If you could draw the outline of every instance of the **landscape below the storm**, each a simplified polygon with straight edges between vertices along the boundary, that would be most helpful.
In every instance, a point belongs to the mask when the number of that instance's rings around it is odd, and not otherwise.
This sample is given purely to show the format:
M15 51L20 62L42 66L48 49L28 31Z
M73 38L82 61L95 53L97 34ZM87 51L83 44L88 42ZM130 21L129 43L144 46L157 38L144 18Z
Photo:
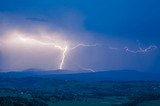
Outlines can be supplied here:
M12 104L14 106L76 106L117 106L136 106L134 105L143 106L158 106L160 103L160 78L158 77L158 73L142 72L125 70L113 71L92 72L84 73L74 73L68 70L46 71L39 71L35 69L24 70L26 71L16 72L0 72L0 105L4 106L8 106Z

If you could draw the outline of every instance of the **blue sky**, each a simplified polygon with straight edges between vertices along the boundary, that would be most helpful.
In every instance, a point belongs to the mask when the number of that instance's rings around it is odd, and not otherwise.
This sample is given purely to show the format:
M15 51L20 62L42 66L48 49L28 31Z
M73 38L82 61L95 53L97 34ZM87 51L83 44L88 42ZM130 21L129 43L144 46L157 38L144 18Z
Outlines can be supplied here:
M122 47L126 45L135 48L137 47L136 41L138 40L145 47L153 44L160 48L160 41L160 9L159 4L160 6L160 0L22 0L0 0L0 12L2 17L5 13L5 17L3 19L7 18L13 22L13 25L8 25L13 27L16 23L21 26L26 22L20 20L24 17L28 22L27 18L31 21L31 25L33 25L37 19L36 25L40 21L44 21L46 27L48 25L51 29L56 27L56 28L69 31L77 34L77 36L75 35L75 39L84 36L89 36L85 33L95 33L91 37L93 42L96 42L97 38L100 39L111 39L113 46L121 44L120 46ZM118 52L114 51L107 54L110 56L105 56L107 60L99 60L95 58L88 66L98 70L107 70L117 67L114 69L126 69L145 70L149 70L153 69L157 71L160 69L160 59L159 50L152 52L146 56L137 54L133 56L133 54L125 55L122 53L111 55ZM103 55L104 51L104 47L99 54L94 54L93 57L97 57L99 55ZM137 62L140 58L143 65L138 65ZM125 63L125 62L121 60L125 58L127 62L130 61L129 64ZM117 56L117 62L113 61L115 56ZM100 62L98 67L95 67L99 61L102 61L103 63ZM80 60L80 64L88 60ZM107 40L102 40L103 44L107 42ZM90 40L90 34L89 37L83 39ZM86 57L90 54L91 53L87 53ZM77 61L80 57L74 60ZM83 33L81 34L78 35L77 33ZM9 18L7 17L15 17L13 18ZM5 26L1 26L2 29ZM150 60L152 62L146 62ZM105 68L109 66L111 68ZM86 64L81 64L84 66ZM112 42L116 42L115 44ZM82 52L86 52L85 50Z

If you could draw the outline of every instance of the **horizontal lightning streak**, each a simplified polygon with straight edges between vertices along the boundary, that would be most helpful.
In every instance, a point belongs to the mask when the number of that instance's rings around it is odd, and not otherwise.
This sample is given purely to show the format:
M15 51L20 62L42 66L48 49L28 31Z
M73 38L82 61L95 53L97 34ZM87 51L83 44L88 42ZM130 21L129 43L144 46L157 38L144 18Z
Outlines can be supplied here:
M117 48L109 46L108 48L112 50L121 50L121 48Z
M153 49L156 49L158 47L154 45L152 45L148 47L144 49L143 50L140 46L139 49L134 51L135 50L131 50L127 47L124 47L124 48L126 52L135 53L146 53Z
M50 45L55 47L56 48L61 49L59 50L64 50L64 48L52 42L53 43L48 43L42 42L38 40L31 38L24 38L20 36L17 37L21 38L19 39L25 42L28 42L26 41L30 42L30 41L41 44L42 45Z
M100 45L98 44L93 44L91 45L87 44L83 44L81 43L71 48L70 50L73 50L79 47L92 47Z
M146 53L154 49L159 48L155 45L151 45L146 48L144 48L140 47L140 43L138 43L138 49L137 50L133 50L129 49L126 45L124 48L118 48L109 46L108 48L112 50L125 50L125 52L128 52L136 54L137 53Z
M83 70L94 72L96 72L94 70L90 68L86 68L79 65L78 66L79 68Z

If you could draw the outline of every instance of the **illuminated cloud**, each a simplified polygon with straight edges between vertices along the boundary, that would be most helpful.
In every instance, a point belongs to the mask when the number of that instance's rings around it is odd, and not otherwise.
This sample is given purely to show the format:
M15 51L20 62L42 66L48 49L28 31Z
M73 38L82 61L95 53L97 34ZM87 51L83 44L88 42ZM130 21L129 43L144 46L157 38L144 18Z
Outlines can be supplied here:
M69 14L61 12L65 15L56 16L59 18L57 19L52 17L45 17L45 15L39 16L43 18L25 18L28 17L40 17L36 15L38 14L33 15L27 14L16 14L4 12L5 13L0 13L1 18L0 23L1 23L0 36L0 64L1 70L23 70L29 68L36 68L48 70L61 69L76 70L97 71L125 69L144 70L150 70L155 66L154 62L159 60L157 60L159 49L156 43L155 46L152 46L153 41L147 43L143 41L141 43L145 45L143 49L141 48L137 48L137 44L131 43L135 41L127 38L120 37L117 40L117 38L110 35L106 35L85 29L84 25L84 18L77 13L71 12ZM115 48L117 47L123 47L121 48Z

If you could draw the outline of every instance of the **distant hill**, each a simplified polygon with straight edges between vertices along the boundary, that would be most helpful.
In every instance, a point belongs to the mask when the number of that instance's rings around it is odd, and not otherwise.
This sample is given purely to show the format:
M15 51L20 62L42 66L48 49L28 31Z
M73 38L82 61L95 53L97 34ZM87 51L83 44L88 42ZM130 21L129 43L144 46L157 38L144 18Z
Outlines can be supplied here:
M27 70L16 72L1 72L0 75L1 78L18 78L31 77L35 77L52 78L60 79L73 80L79 80L98 81L160 81L160 73L145 72L141 72L132 70L122 70L108 71L92 72L88 72L82 71L82 73L77 73L76 71L66 70L52 70L48 71L37 69L27 69Z

